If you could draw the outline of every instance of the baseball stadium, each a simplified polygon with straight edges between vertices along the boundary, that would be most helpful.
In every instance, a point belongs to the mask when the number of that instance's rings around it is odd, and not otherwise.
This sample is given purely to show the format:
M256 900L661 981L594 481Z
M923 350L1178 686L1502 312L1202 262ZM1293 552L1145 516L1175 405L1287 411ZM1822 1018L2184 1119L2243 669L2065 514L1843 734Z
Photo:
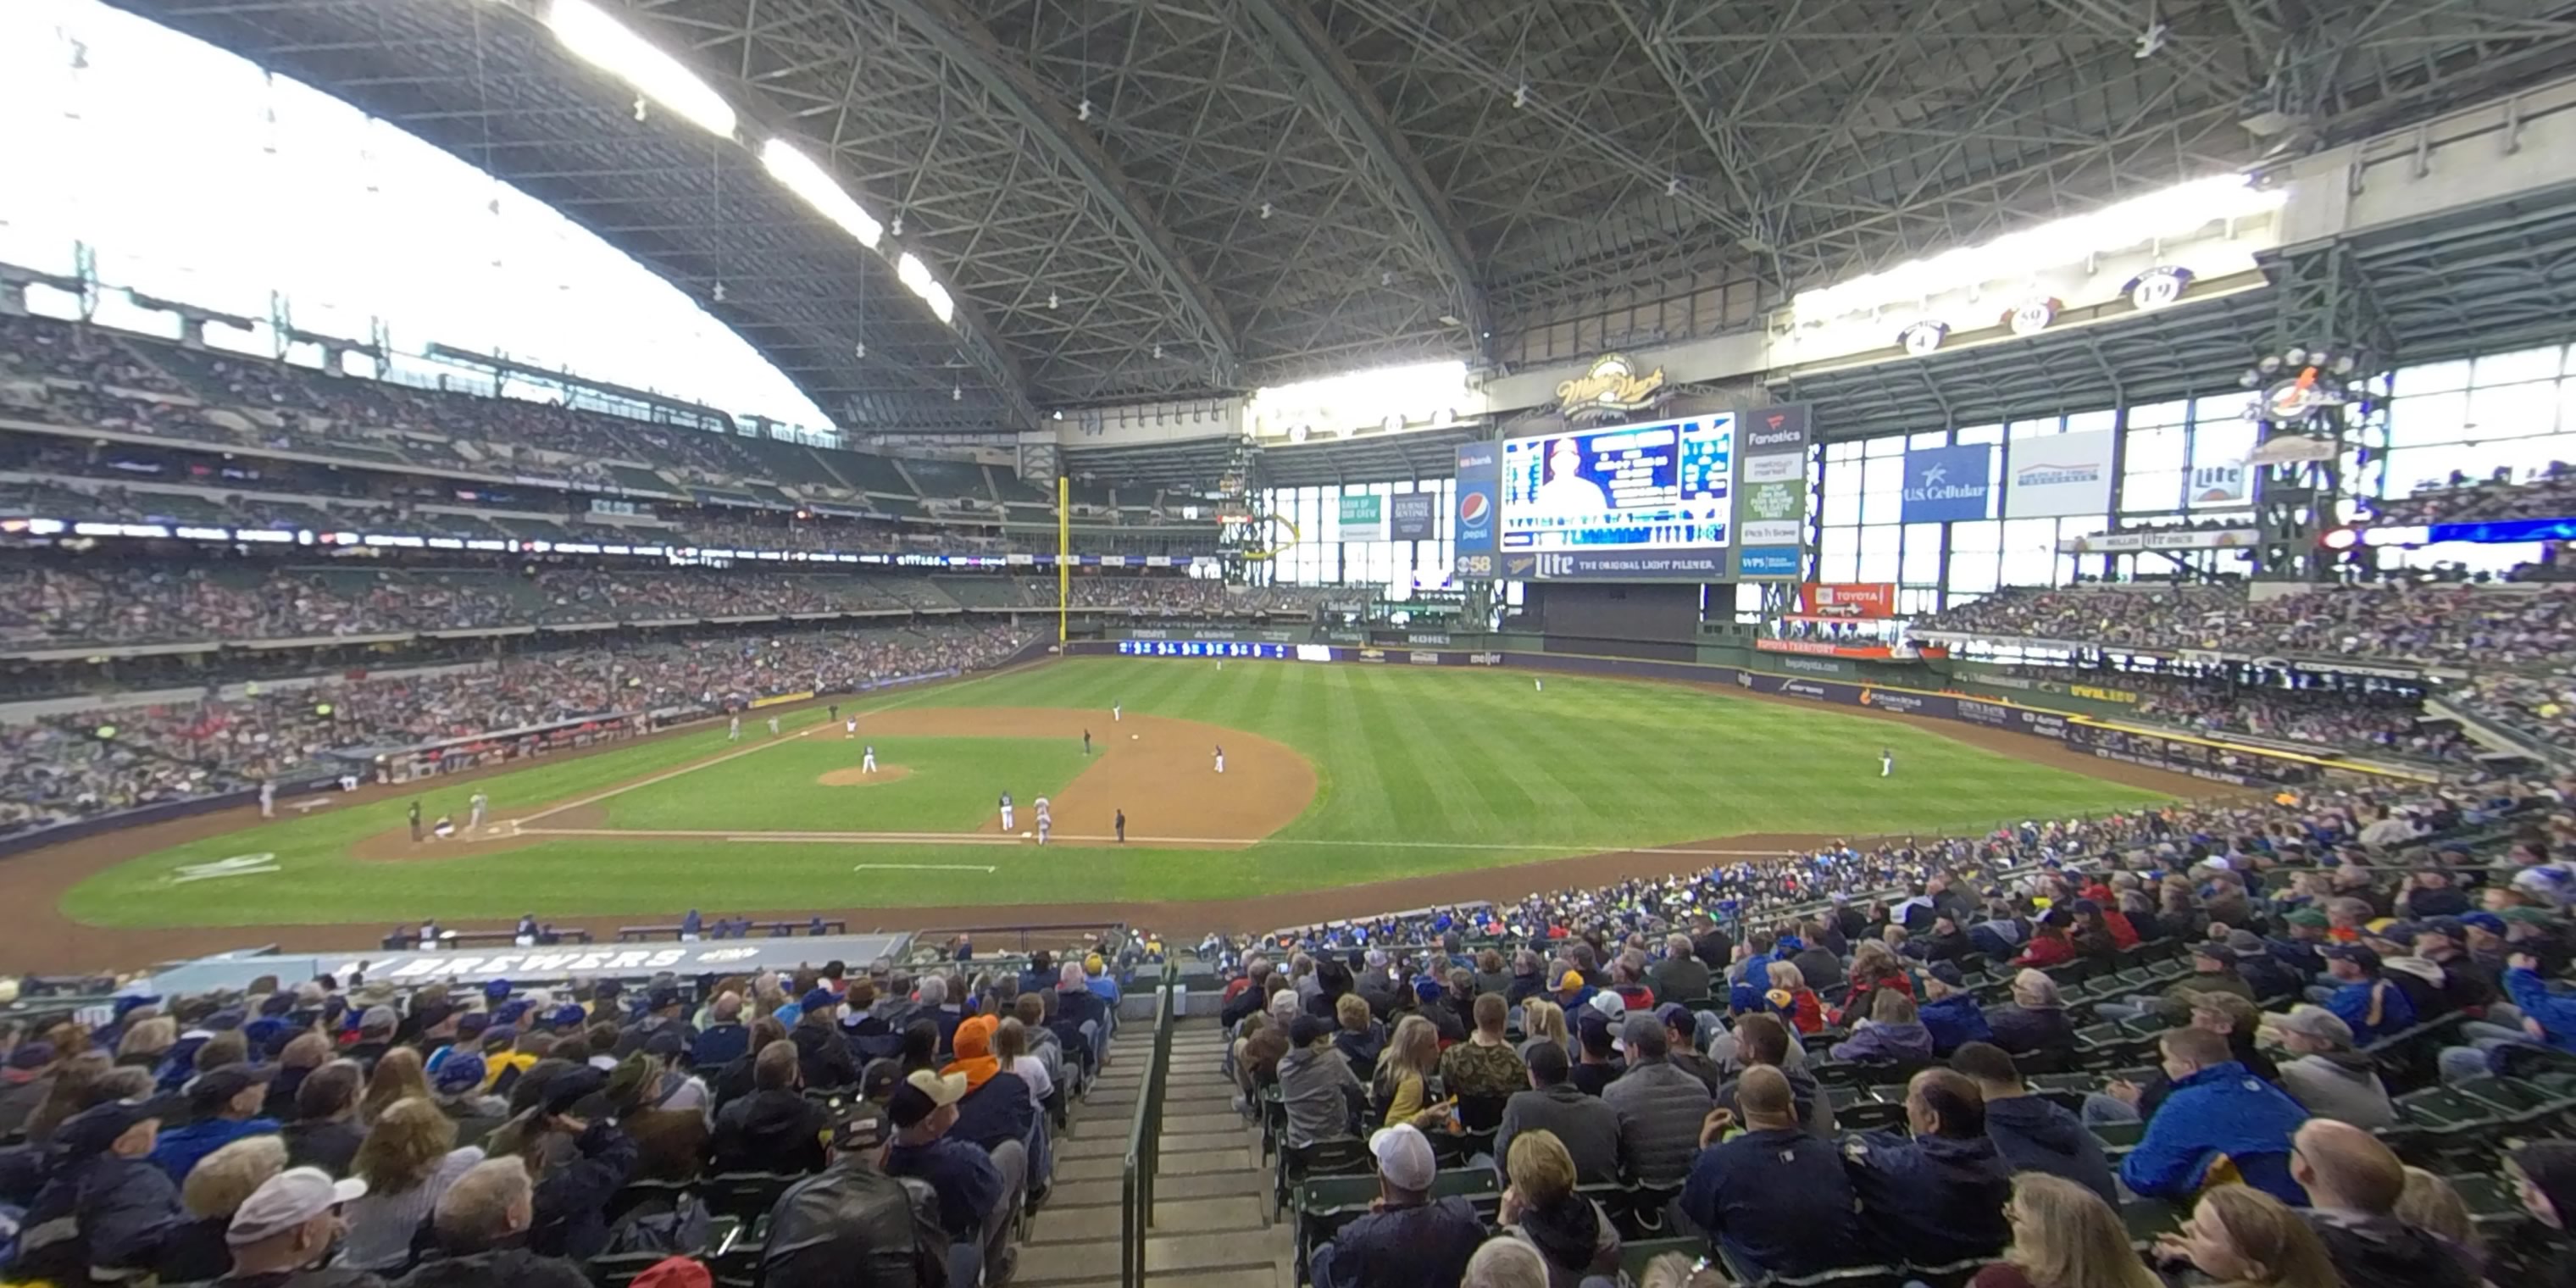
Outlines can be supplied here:
M1837 0L1697 6L1570 0L14 0L0 16L0 743L0 1285L1270 1288L2338 1288L2576 1284L2576 115L2576 11L2544 0Z

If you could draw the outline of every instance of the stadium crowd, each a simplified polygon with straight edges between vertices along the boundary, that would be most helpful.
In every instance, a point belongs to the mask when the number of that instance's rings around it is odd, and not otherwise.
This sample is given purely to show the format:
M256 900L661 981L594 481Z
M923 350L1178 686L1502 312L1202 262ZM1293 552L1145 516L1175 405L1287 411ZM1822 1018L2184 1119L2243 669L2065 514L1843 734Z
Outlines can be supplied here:
M2136 714L2147 721L2214 733L2242 734L2350 751L2377 751L2430 760L2466 761L2476 748L2450 727L2425 725L2420 697L2394 690L2320 686L2301 688L2233 683L2224 677L2023 665L2010 668L2013 675L2056 685L2083 685L2137 695Z
M89 1024L70 1017L0 1039L0 1211L11 1212L11 1282L201 1283L278 1288L574 1288L593 1258L627 1259L635 1270L702 1247L717 1215L760 1223L759 1278L774 1286L1003 1284L1019 1256L1020 1217L1053 1188L1055 1135L1107 1058L1121 992L1115 939L999 966L853 971L837 961L774 975L581 984L462 981L401 988L366 979L254 980L245 991L161 998L130 987Z
M2393 581L2329 586L2252 603L2241 589L2197 585L2065 590L2011 589L1957 606L1914 624L1920 630L2086 642L2095 645L2376 659L2486 668L2550 665L2576 653L2576 593L2562 588L2502 590L2460 585Z
M2555 461L2517 481L2507 468L2484 480L2474 480L2456 471L2439 486L2421 487L2406 497L2373 502L2374 523L2382 525L2420 525L2576 517L2576 467Z
M1004 624L961 625L724 638L522 656L494 664L278 686L249 685L231 694L178 703L81 711L0 729L0 835L148 804L253 787L263 780L361 773L365 762L326 757L333 750L405 747L477 734L516 730L613 712L653 712L661 722L741 708L761 697L802 692L837 693L892 679L989 667L1015 654L1030 637Z

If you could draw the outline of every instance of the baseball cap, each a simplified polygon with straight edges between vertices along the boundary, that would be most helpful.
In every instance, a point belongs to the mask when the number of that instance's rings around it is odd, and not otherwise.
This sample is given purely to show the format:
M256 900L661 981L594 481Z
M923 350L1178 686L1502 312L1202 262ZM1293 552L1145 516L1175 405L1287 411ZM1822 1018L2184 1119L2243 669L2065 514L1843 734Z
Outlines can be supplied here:
M8 1062L8 1067L17 1070L28 1070L39 1069L53 1062L57 1051L52 1044L40 1041L26 1043L12 1050Z
M513 983L506 979L496 979L486 983L483 990L485 996L489 1001L497 1003L509 998L515 990Z
M678 1056L686 1050L685 1040L676 1028L666 1027L652 1034L645 1042L643 1050L646 1055L659 1059L665 1059Z
M2538 925L2548 925L2552 920L2550 913L2538 908L2520 905L2504 909L2499 915L2504 922Z
M2355 1037L2347 1022L2325 1008L2313 1004L2301 1003L2286 1014L2265 1015L2263 1022L2265 1026L2279 1030L2295 1032L2342 1047L2350 1047Z
M2324 928L2330 925L2328 917L2323 913L2311 908L2301 908L2286 914L2283 919L2288 925L2312 928Z
M630 1282L629 1288L711 1288L713 1281L712 1271L698 1260L685 1254L675 1254L655 1263Z
M1559 991L1567 991L1578 990L1585 986L1585 979L1581 972L1573 970L1567 970L1560 978L1557 986Z
M413 1018L419 1030L427 1030L442 1024L455 1015L457 1009L445 1003L430 1003L416 1008L413 1012Z
M682 998L679 988L668 986L654 988L647 996L647 1010L660 1010L681 1004Z
M2201 940L2193 943L2190 950L2192 956L2215 962L2225 963L2234 959L2237 954L2232 945L2222 940Z
M293 1229L332 1209L365 1196L369 1186L361 1179L334 1180L326 1171L315 1167L296 1167L280 1172L262 1183L237 1209L225 1231L225 1242L236 1247L252 1244Z
M2507 928L2503 918L2495 914L2482 911L2467 913L2457 919L2464 927L2475 927L2497 935L2503 935Z
M2332 959L2351 962L2368 971L2378 971L2382 964L2379 954L2365 945L2357 944L2333 944L2320 947L2319 955Z
M587 1022L587 1011L578 1003L566 1002L559 1005L546 1016L546 1025L558 1029L578 1029Z
M491 1013L480 1011L469 1012L458 1019L457 1034L460 1040L471 1040L485 1032L492 1024Z
M1300 1014L1292 1020L1289 1029L1289 1038L1293 1047L1301 1048L1309 1046L1323 1037L1329 1030L1321 1019L1312 1015Z
M1418 1128L1406 1123L1380 1129L1370 1137L1369 1148L1377 1163L1380 1174L1393 1188L1412 1193L1428 1192L1432 1186L1437 1172L1437 1162L1430 1142Z
M900 1083L902 1075L900 1062L891 1058L880 1058L869 1063L861 1074L861 1094L866 1099L880 1101L886 1099Z
M833 1129L832 1148L843 1151L856 1151L876 1148L884 1144L891 1136L892 1122L886 1109L863 1098L848 1107Z
M2236 929L2230 931L2226 939L2227 948L2238 958L2260 958L2268 955L2269 947L2260 937L2250 930Z
M82 1158L107 1148L134 1126L148 1119L165 1121L180 1116L182 1108L171 1096L147 1099L110 1102L92 1107L63 1122L56 1132L54 1144L68 1159Z
M162 999L158 994L129 994L117 998L113 1005L113 1013L120 1020L134 1010L158 1005Z
M1444 991L1439 983L1427 977L1414 982L1413 991L1417 1000L1423 1002L1437 1001Z
M900 1128L912 1127L931 1117L939 1108L954 1104L967 1093L966 1074L958 1073L941 1076L926 1070L916 1070L895 1090L888 1107L894 1123Z
M2463 919L2455 917L2434 917L2418 924L2417 935L2436 934L2457 943L2466 942L2466 926Z
M451 1051L440 1064L434 1079L434 1086L439 1092L453 1093L480 1087L488 1075L488 1066L480 1055L457 1049Z
M1696 1039L1697 1015L1688 1008L1678 1003L1665 1003L1655 1010L1654 1015L1669 1028L1678 1032L1686 1039Z
M548 1115L561 1115L571 1113L585 1101L604 1092L610 1082L607 1073L587 1066L573 1066L565 1069L546 1082L543 1095L543 1108Z
M1614 1020L1622 1018L1626 1014L1625 1000L1617 992L1604 990L1595 994L1586 1005L1592 1010L1597 1012L1606 1020Z
M805 1012L810 1013L826 1009L838 1004L840 998L827 988L817 987L804 994L800 1001L800 1008Z
M275 1075L275 1067L243 1064L224 1065L197 1077L186 1086L187 1099L192 1110L201 1115L219 1111L225 1104L245 1090L267 1084Z

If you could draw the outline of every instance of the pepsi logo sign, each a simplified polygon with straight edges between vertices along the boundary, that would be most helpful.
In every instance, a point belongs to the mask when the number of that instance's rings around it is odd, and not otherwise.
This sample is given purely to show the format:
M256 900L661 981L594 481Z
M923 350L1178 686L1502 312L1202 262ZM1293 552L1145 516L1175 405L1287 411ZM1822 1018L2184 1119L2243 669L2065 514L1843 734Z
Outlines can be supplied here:
M1459 504L1459 515L1462 520L1473 523L1483 521L1489 512L1491 504L1487 494L1480 491L1470 491L1461 496Z

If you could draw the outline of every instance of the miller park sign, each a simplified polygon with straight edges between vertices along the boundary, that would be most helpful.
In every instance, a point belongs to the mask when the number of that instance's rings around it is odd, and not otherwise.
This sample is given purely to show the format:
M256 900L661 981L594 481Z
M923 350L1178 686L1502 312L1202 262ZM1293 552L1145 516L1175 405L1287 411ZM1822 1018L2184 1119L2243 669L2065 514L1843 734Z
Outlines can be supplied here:
M1640 372L1627 356L1611 352L1596 358L1582 376L1560 382L1556 389L1559 413L1570 423L1583 424L1620 420L1653 410L1671 397L1662 368Z

